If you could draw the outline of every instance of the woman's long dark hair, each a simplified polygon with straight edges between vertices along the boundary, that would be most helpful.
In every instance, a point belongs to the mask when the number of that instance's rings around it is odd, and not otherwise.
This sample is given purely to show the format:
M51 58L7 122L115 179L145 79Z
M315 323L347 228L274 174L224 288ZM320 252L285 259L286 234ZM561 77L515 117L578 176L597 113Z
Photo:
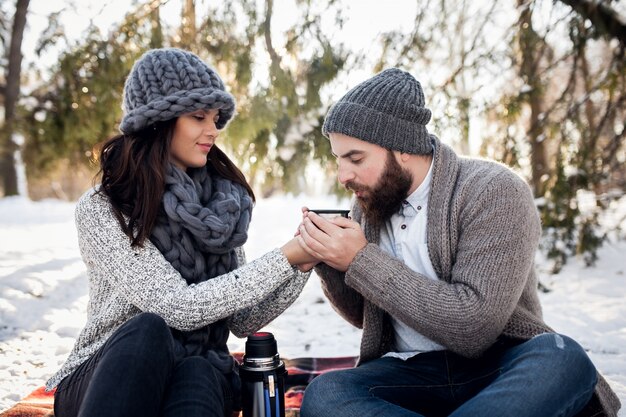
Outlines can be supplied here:
M131 246L140 246L149 238L158 216L164 192L165 178L169 163L169 150L177 118L163 122L159 122L131 135L122 134L112 137L102 145L100 153L100 172L102 176L100 191L109 198L115 215L123 231L131 240ZM243 174L224 152L214 145L208 155L208 170L243 186L255 202L254 192Z

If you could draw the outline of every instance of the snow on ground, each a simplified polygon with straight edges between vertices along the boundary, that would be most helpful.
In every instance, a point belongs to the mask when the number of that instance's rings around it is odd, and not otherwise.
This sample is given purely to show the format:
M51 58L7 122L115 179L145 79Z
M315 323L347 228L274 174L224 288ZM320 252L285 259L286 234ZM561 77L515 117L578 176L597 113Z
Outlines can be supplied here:
M19 197L0 199L0 411L4 410L44 382L64 361L85 321L87 286L84 266L79 255L73 218L74 204L53 200L34 202ZM541 272L540 279L552 291L541 294L546 320L552 327L578 340L589 352L591 358L619 395L622 403L626 403L626 243L612 238L599 252L600 259L596 267L586 269L582 260L572 259L557 276ZM276 335L281 355L287 357L310 356L341 356L358 354L360 332L349 325L334 312L322 294L317 277L312 276L299 299L266 329ZM327 197L300 197L277 197L258 201L252 220L249 241L246 247L248 259L254 259L273 247L277 247L292 236L300 220L300 207L306 205L312 208L347 208L348 203ZM233 351L243 350L244 339L231 338L229 345Z

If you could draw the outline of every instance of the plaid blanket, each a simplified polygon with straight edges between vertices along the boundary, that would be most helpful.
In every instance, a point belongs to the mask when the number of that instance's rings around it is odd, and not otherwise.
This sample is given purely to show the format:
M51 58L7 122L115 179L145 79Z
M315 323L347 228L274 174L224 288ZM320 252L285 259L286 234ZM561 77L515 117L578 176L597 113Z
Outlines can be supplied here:
M350 368L355 366L357 357L305 358L283 359L288 373L285 379L285 399L286 417L299 417L299 411L305 389L309 382L319 374L333 370ZM47 392L41 387L31 393L11 408L1 413L0 417L54 417L53 407L54 391ZM239 352L233 354L240 363L243 354Z

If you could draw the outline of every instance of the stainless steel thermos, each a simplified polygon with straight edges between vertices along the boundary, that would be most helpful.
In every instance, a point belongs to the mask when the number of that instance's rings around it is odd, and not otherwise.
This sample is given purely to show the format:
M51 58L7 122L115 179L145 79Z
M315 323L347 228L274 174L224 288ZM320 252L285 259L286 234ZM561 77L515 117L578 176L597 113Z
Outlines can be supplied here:
M248 337L245 346L245 353L243 357L243 362L239 369L242 385L242 405L243 417L285 417L284 393L284 379L287 373L284 363L279 357L276 340L270 332L259 332Z

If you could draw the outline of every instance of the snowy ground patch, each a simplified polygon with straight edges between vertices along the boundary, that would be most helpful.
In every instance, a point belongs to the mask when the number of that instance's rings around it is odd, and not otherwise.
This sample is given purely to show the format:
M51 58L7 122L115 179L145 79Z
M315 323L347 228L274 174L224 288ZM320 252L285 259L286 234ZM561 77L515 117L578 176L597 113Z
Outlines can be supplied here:
M86 319L87 285L84 266L79 255L73 217L74 204L52 200L34 202L21 198L0 198L0 410L5 410L31 391L39 386L62 365ZM542 274L540 281L552 291L541 294L546 321L555 329L574 338L587 349L593 361L617 392L622 402L626 403L626 263L626 242L614 239L607 241L599 253L600 259L596 267L586 268L582 260L572 259L558 276ZM360 333L340 318L325 299L316 276L312 276L301 296L286 312L266 328L277 336L280 353L285 357L358 355ZM314 208L347 208L348 202L326 198L301 196L297 197L277 197L258 201L254 212L246 252L250 260L283 243L293 235L300 220L300 207L304 205ZM231 338L229 345L233 351L243 350L244 340Z

